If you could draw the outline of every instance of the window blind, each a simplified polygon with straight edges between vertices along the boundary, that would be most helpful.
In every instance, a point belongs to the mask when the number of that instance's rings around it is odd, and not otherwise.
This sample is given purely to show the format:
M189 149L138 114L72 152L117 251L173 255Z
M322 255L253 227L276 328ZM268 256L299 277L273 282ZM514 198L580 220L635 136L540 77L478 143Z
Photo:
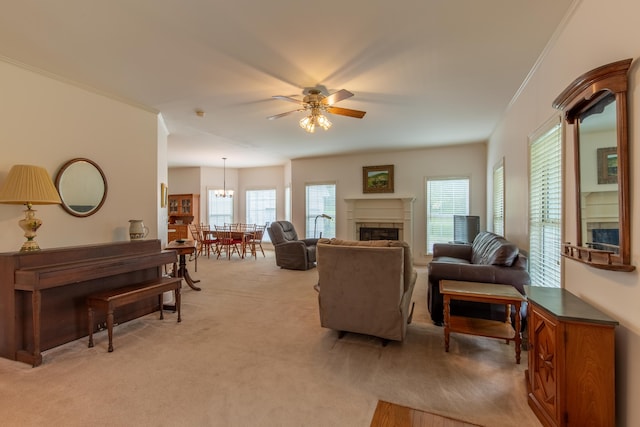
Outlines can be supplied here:
M505 197L504 188L504 161L502 160L494 167L493 174L493 232L504 237L504 195Z
M306 185L306 227L305 234L306 238L312 238L320 236L330 238L335 236L336 197L336 184L327 183L325 184L310 184ZM331 220L317 217L323 213L333 218Z
M469 178L440 178L434 179L428 178L426 183L427 217L427 222L426 226L427 234L427 246L426 250L428 254L433 253L433 243L445 243L453 240L454 236L454 226L453 215L469 215Z
M267 225L276 220L276 189L264 189L260 190L246 190L246 221L248 224ZM262 240L269 241L268 233L264 233Z
M225 197L227 198L219 197L215 197L215 189L208 189L208 217L209 221L208 224L212 227L216 225L218 226L222 226L226 223L231 223L234 221L233 216L233 198Z
M562 213L562 159L561 126L559 118L555 118L549 123L538 134L530 138L529 149L530 170L529 209L529 232L530 246L529 259L531 282L535 286L556 287L561 287L561 235Z

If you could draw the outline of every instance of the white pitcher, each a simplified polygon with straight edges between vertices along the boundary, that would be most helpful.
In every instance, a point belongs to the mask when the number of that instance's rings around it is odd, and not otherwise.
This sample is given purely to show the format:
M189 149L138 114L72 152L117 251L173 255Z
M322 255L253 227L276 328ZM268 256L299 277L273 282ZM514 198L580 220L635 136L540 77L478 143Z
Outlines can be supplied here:
M129 230L130 240L143 240L147 236L149 231L147 227L143 225L143 220L129 220L130 225Z

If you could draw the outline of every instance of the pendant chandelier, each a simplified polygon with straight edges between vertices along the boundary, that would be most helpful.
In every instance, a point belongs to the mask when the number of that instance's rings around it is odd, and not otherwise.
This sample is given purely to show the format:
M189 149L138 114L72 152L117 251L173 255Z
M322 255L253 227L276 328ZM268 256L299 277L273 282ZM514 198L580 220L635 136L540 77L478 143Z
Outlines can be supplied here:
M233 196L233 190L226 190L226 157L223 157L223 190L215 190L215 196L218 197L226 198L227 197L232 198Z

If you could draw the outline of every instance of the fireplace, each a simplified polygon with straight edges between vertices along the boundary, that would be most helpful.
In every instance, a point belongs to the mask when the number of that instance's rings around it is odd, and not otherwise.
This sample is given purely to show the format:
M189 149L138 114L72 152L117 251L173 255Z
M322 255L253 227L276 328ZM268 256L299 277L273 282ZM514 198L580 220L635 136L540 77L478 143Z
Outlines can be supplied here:
M379 227L360 227L359 234L359 240L363 241L374 240L399 240L399 228Z
M392 197L374 198L370 197L358 198L345 198L347 219L347 234L349 239L362 240L360 229L364 228L375 229L397 229L393 233L394 238L397 230L397 238L388 240L401 240L407 242L411 247L413 243L413 203L416 198L408 196L409 197ZM386 239L389 237L376 237L380 239ZM376 231L374 233L378 234L382 232Z

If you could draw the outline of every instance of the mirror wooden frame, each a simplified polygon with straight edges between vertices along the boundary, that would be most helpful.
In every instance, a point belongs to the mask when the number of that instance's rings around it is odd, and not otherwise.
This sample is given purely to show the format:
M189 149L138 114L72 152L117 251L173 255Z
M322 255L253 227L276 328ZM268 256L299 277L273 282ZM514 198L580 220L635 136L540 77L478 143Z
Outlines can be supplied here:
M636 267L630 264L630 215L627 105L628 71L633 59L626 59L599 67L584 74L572 82L553 102L553 107L563 112L567 123L573 125L574 135L574 159L576 190L576 202L577 244L563 243L562 256L602 269L620 271L633 271ZM619 253L591 248L583 246L581 205L579 117L606 96L615 95L616 107L616 123L618 166L617 182L618 186L619 224Z
M108 188L106 177L103 171L98 164L91 160L86 158L75 158L64 163L56 175L55 184L56 187L61 196L62 201L61 206L66 212L75 217L87 217L93 215L101 208L105 201L107 196ZM101 176L104 187L104 191L100 201L94 208L86 212L77 211L73 209L67 204L62 196L62 192L60 188L62 177L66 170L73 165L80 162L84 162L93 166Z

